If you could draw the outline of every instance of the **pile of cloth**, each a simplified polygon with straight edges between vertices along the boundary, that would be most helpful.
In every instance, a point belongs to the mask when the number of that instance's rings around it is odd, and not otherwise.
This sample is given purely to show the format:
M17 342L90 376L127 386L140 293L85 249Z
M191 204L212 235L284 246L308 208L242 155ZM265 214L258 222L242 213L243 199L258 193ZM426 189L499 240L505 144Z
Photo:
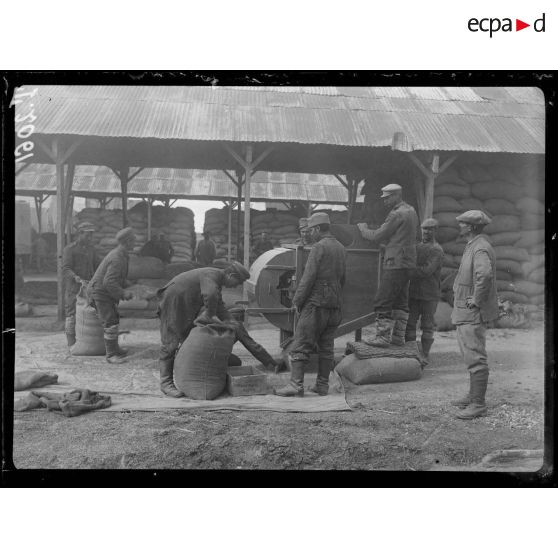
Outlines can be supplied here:
M38 391L32 391L26 396L15 401L14 406L14 411L21 412L39 408L46 408L50 411L60 411L65 417L73 417L93 411L106 408L111 405L111 400L110 396L102 395L97 392L86 389L77 388L69 392L61 394Z

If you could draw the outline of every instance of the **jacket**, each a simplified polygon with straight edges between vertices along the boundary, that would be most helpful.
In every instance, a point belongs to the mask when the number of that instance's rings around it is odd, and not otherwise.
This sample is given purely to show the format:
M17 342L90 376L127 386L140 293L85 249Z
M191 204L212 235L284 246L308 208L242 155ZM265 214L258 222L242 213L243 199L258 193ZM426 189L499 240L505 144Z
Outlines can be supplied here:
M118 246L109 252L101 262L93 276L88 286L87 293L89 297L110 300L117 302L124 297L124 289L128 272L129 255L124 246Z
M311 250L302 276L293 298L293 306L301 307L309 302L319 307L330 308L340 308L342 303L342 289L345 282L346 264L346 253L342 244L330 234L326 233L313 246Z
M216 256L216 248L214 242L210 240L206 241L205 239L200 241L195 251L195 255L197 262L203 265L207 266L211 266Z
M478 235L467 243L453 286L454 298L454 307L452 313L452 323L457 325L467 323L485 323L497 319L499 315L496 285L496 260L494 251L487 238L483 235ZM476 304L476 308L468 309L466 305L467 297L472 297L472 301Z
M211 317L217 315L221 320L230 319L230 315L226 310L222 297L222 287L224 283L225 275L223 270L209 267L205 267L184 272L176 276L156 292L160 298L159 313L161 320L168 320L172 323L190 323L194 321L204 306Z
M76 284L76 276L88 281L92 278L101 260L92 246L86 246L75 241L64 248L62 262L63 277L68 285Z
M369 241L376 243L386 243L383 262L384 268L393 269L403 269L414 268L416 264L416 244L418 228L418 217L414 208L402 200L399 204L392 208L383 224L377 230L367 230L361 231L362 236Z
M416 300L439 301L441 294L441 271L444 252L442 248L435 240L434 242L422 243L417 244L417 266L411 277L409 288L409 297Z

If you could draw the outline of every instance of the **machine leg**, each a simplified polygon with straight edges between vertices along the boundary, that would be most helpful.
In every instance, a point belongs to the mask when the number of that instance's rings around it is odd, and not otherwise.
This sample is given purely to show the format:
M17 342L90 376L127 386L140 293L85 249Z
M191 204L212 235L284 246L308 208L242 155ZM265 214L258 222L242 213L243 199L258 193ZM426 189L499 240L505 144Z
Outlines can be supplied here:
M356 342L360 342L362 339L362 329L358 329L356 330L355 331L355 340Z

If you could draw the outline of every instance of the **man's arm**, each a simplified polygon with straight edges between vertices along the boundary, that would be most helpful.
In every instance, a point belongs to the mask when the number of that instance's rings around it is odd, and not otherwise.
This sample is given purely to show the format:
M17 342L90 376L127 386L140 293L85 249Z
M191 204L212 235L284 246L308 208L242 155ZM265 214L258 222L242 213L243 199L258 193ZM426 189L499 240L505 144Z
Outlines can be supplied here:
M440 250L432 250L429 256L427 261L422 265L417 267L415 271L415 277L421 278L425 278L430 276L434 274L441 266L442 261L443 257L443 252Z
M221 288L213 278L208 276L203 276L200 281L200 288L204 306L209 316L212 317L216 315L220 301L222 305Z
M73 260L71 248L70 246L66 246L63 251L62 265L63 275L68 281L76 281L78 276L74 272L72 268L73 266Z
M399 222L399 218L398 214L392 211L388 215L384 223L376 230L370 230L366 224L360 222L358 225L361 234L365 239L375 243L379 243L384 240L389 239L395 231Z
M474 253L473 262L473 273L474 289L472 301L475 305L479 307L487 301L491 288L493 276L491 261L488 253L484 250L480 250Z
M314 284L317 274L319 265L323 252L323 247L319 244L315 244L311 250L302 276L293 298L293 305L298 308L302 307L310 294Z
M121 260L112 260L108 266L103 281L103 286L109 293L113 299L117 300L124 299L125 292L120 282L122 280L125 262Z

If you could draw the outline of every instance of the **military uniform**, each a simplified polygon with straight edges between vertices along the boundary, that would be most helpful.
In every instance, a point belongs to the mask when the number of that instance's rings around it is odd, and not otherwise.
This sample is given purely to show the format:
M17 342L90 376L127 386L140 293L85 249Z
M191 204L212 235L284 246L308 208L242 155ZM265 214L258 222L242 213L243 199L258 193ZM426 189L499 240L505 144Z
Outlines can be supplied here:
M346 253L342 244L328 232L324 232L312 247L301 278L293 298L293 304L300 312L291 345L289 349L292 367L290 385L274 393L281 396L303 395L304 365L317 347L319 361L317 383L313 390L323 395L327 394L329 376L334 360L334 342L335 332L341 322L342 290L345 282L346 264ZM329 223L329 217L325 214L319 213L312 216L308 222L311 228L314 216L319 219L317 224Z
M412 275L409 287L409 315L405 335L405 341L416 341L416 331L417 323L420 317L422 334L421 343L423 355L427 358L434 339L435 322L434 317L441 294L441 271L444 252L441 246L435 242L425 242L417 244L417 266Z
M494 251L485 235L478 234L467 243L453 287L454 305L451 317L456 329L458 345L470 377L470 394L461 400L453 401L456 406L467 407L466 411L457 416L461 418L474 418L486 413L485 399L489 373L486 348L486 331L487 323L497 319L499 314L496 284L496 259ZM480 210L472 210L458 217L461 222L487 224L491 221Z
M214 242L211 240L204 240L206 239L200 241L195 251L196 261L200 264L204 266L211 266L216 256L216 250Z
M418 219L415 209L403 200L392 208L381 227L373 231L359 225L363 238L375 243L386 243L384 253L382 274L379 287L374 302L374 307L377 317L376 323L377 335L380 346L386 346L390 343L403 345L409 309L408 302L408 293L411 274L416 266L416 242L418 227Z

